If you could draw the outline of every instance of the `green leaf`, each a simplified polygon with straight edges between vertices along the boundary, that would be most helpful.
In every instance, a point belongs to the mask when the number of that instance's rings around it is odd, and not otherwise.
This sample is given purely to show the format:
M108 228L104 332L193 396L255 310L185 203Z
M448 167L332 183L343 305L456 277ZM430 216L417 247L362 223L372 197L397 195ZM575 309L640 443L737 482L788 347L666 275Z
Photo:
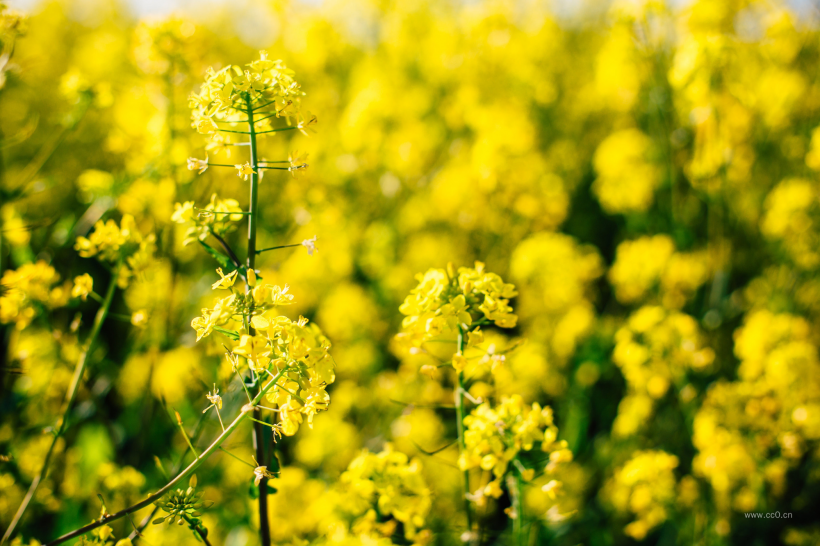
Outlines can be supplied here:
M223 269L223 271L226 275L233 271L237 269L230 258L215 249L203 241L198 239L199 242L205 249L219 264Z
M277 489L272 486L268 483L267 486L267 490L269 494L275 494L279 491Z
M271 456L268 467L270 472L274 474L278 474L280 470L280 463L276 454L277 453L272 453Z
M226 329L219 327L214 327L214 330L225 335L234 341L238 341L240 338L240 334L235 331Z
M165 520L167 518L163 517L159 517L161 518L157 518L151 522L153 523L151 524L157 525L162 524Z
M249 492L248 492L251 499L255 500L259 498L259 490L258 486L252 483L249 488Z

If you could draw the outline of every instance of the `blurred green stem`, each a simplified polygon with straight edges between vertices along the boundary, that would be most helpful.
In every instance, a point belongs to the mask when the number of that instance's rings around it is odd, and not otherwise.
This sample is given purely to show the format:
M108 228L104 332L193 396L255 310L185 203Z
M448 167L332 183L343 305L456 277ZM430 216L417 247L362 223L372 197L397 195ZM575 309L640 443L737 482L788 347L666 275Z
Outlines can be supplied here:
M41 481L47 476L50 460L57 442L65 430L68 416L73 406L81 380L95 341L108 314L116 287L117 269L113 271L106 294L97 313L85 347L78 360L75 368L71 383L69 387L61 416L56 425L56 430L52 431L53 439L47 451L41 470L34 479L23 501L0 542L1 546L12 536L18 524L25 513Z
M508 486L511 498L514 515L513 524L513 544L516 546L523 546L524 542L523 529L522 493L521 480L520 476L512 474L508 476Z
M457 384L455 392L455 401L459 449L460 455L466 451L466 447L464 435L464 376L462 370L457 373ZM469 499L467 495L470 493L469 470L463 470L463 497L467 522L467 529L468 533L472 533L472 518ZM464 346L464 331L461 325L459 325L457 342L458 354L463 354Z

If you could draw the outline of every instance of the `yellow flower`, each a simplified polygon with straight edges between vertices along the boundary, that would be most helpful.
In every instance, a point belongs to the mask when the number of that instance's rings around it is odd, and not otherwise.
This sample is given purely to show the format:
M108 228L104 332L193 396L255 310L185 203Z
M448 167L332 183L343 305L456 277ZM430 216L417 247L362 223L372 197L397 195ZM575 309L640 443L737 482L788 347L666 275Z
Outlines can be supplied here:
M204 160L191 157L187 159L187 166L188 170L197 170L199 174L203 174L208 168L209 164L207 155Z
M271 348L268 345L267 339L263 337L259 336L242 335L238 345L233 348L232 352L246 358L250 367L257 373L262 372L267 366L270 361Z
M235 165L236 170L237 169L238 173L237 173L240 178L244 177L244 180L248 180L249 176L252 174L256 174L256 170L255 172L248 161L245 164Z
M137 327L142 328L146 327L148 323L149 315L147 310L142 309L134 312L131 316L131 324Z
M93 280L88 273L75 277L73 286L71 292L71 297L76 298L80 297L82 301L86 301L89 294L93 293Z
M220 275L221 279L213 284L212 287L213 290L222 289L230 289L234 284L236 280L237 274L237 270L233 271L227 275L224 275L222 270L223 269L219 268L215 271Z
M254 484L258 486L262 479L272 479L277 477L269 471L268 471L266 466L257 466L254 470Z

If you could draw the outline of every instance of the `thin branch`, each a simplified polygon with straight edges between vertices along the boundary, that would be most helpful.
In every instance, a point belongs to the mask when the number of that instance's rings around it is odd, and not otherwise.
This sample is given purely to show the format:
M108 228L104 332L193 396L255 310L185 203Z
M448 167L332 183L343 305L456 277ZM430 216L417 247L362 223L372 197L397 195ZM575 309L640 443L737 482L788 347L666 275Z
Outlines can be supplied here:
M286 127L269 130L265 131L257 132L254 134L258 135L270 133L280 132L284 131L293 130L297 128L298 127L292 126L288 127Z
M259 391L250 404L245 405L240 413L221 435L217 437L209 447L182 472L160 489L143 500L114 514L107 515L94 522L66 534L46 544L45 546L55 546L73 538L81 536L108 523L122 518L129 514L137 511L150 505L161 498L168 492L191 475L203 462L209 458L249 415L253 411L254 407L274 385L276 381L272 380ZM277 376L278 380L289 367L284 367Z
M242 267L241 263L239 259L224 239L220 236L210 230L211 235L217 240L228 255L231 260L241 276L245 279L245 276L242 271Z
M256 467L250 463L247 462L242 459L229 451L225 449L220 446L219 449L230 456L239 461L255 469Z
M295 247L302 246L302 243L294 243L296 244L291 244L272 247L267 248L259 250L256 251L256 254L260 254L264 252L278 249Z

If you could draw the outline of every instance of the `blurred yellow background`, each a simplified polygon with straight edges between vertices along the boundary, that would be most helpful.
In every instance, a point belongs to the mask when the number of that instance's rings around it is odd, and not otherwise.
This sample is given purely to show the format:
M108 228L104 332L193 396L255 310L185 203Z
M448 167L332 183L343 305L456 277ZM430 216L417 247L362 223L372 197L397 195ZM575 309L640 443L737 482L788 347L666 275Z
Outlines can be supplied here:
M368 544L327 527L341 475L363 448L379 453L386 443L421 462L433 503L425 525L437 544L458 544L465 527L455 446L430 454L454 441L452 368L420 373L441 355L405 352L394 339L403 322L399 307L421 272L479 261L517 287L515 329L486 328L484 352L527 338L499 368L468 383L472 398L514 396L553 407L559 434L575 456L560 472L564 491L556 498L541 475L524 492L529 544L608 546L626 544L820 544L816 508L820 495L820 180L820 13L814 3L742 0L572 2L415 0L135 2L62 0L10 3L28 14L23 21L4 9L0 71L0 272L9 286L22 266L43 262L46 295L27 307L0 314L3 373L0 380L0 528L6 528L40 465L50 439L40 433L57 417L97 303L66 297L57 302L47 291L88 272L98 288L108 285L106 269L74 251L75 237L88 235L97 220L133 215L140 232L156 234L157 256L116 298L99 345L84 376L69 428L20 528L23 538L51 539L100 515L99 492L112 512L165 484L153 457L170 469L188 448L172 412L192 431L214 386L222 388L224 415L236 413L245 399L216 334L198 343L190 322L212 303L216 263L196 244L184 246L185 228L171 221L177 202L206 206L214 192L247 208L247 185L232 168L189 171L188 157L232 165L248 161L247 149L221 146L192 128L188 96L198 91L208 69L251 63L262 49L294 70L303 91L302 108L319 118L314 135L285 132L261 141L261 155L281 161L297 151L308 156L305 176L267 171L260 184L259 247L293 244L317 236L317 253L289 247L260 255L256 263L265 282L288 286L296 301L285 314L317 323L331 342L336 371L329 410L276 446L283 468L269 507L274 544ZM198 470L200 488L215 505L203 515L214 544L257 544L252 469L220 452ZM484 544L511 544L506 493L483 508ZM146 545L196 543L186 528L148 526ZM232 453L251 461L251 427L243 427L225 443ZM220 431L212 411L202 422L202 447ZM243 249L243 222L225 238L234 249ZM119 539L132 530L122 519L111 526ZM748 512L792 515L754 519Z

